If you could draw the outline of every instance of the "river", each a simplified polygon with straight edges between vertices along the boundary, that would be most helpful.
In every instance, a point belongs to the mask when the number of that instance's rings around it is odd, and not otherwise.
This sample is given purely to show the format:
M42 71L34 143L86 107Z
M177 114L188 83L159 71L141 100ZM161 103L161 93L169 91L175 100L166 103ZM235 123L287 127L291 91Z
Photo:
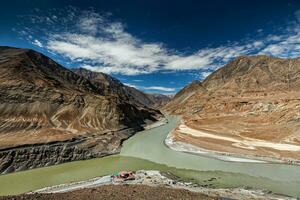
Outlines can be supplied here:
M79 161L53 166L18 172L0 176L0 195L17 194L35 190L43 187L87 179L112 173L121 170L129 170L150 169L170 172L185 180L190 180L202 184L206 184L208 179L215 178L211 183L211 187L229 188L232 187L245 187L257 189L265 189L273 192L292 196L296 197L300 197L300 166L280 164L260 163L230 162L207 157L174 151L165 146L164 141L167 135L177 124L179 118L173 117L168 117L169 123L156 128L140 132L124 142L120 155L117 155L83 161Z

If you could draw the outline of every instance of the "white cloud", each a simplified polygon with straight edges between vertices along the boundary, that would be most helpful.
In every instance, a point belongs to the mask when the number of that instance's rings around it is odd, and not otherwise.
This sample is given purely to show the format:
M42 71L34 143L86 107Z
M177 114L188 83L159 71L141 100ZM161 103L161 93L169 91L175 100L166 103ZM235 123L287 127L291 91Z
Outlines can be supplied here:
M260 52L263 54L278 55L282 54L284 51L284 47L278 44L272 44L270 45L269 45Z
M133 84L128 83L124 83L124 85L138 89L139 89L139 87Z
M85 12L85 14L79 19L79 23L77 25L81 31L88 34L95 35L97 32L101 27L99 27L103 22L103 17L98 14L99 13L91 12Z
M124 85L138 89L140 89L148 91L154 91L169 92L175 92L177 88L173 88L160 86L139 86L134 84L128 83L124 83Z
M38 40L36 39L31 43L41 48L43 47L43 44ZM31 38L33 37L29 35L29 38Z
M256 40L246 39L240 42L229 42L221 46L200 49L192 54L187 54L183 52L178 52L168 48L159 42L145 42L126 31L125 25L120 22L111 22L107 16L98 14L93 11L80 11L72 7L66 12L55 11L55 18L52 12L48 17L37 16L33 21L36 26L39 23L48 24L54 32L49 32L49 29L42 29L45 33L44 42L44 46L37 38L33 43L38 46L46 48L47 50L61 55L71 61L77 61L82 63L82 67L90 70L107 73L117 73L127 75L147 74L159 71L165 72L172 71L207 69L214 69L219 67L234 58L240 55L249 55L264 54L282 57L293 57L300 56L300 11L295 13L295 21L292 26L286 28L286 32L277 35L273 34ZM33 34L30 28L20 34ZM259 30L260 34L263 34L263 30ZM202 77L206 74L201 74Z
M151 43L145 42L135 37L126 31L124 25L120 22L111 22L106 17L92 11L79 11L72 7L66 14L56 10L55 18L52 12L49 17L38 16L33 20L35 26L39 23L51 26L51 30L58 30L50 33L48 28L41 29L46 33L45 46L48 51L59 54L67 58L71 61L78 61L82 63L82 67L95 71L100 71L106 73L117 73L129 75L145 74L160 71L192 70L211 67L212 65L216 66L216 61L226 61L237 55L240 48L235 46L232 50L227 46L212 48L202 49L192 54L187 55L167 48L161 43ZM58 23L57 28L55 23Z
M159 86L151 86L149 87L143 87L143 89L148 90L156 90L166 92L175 92L176 90L176 88L163 87Z
M247 54L250 48L255 48L261 44L260 41L247 46L226 46L215 48L203 49L191 55L185 55L177 54L165 48L161 44L155 43L144 43L127 33L123 30L122 26L113 24L106 29L101 29L112 34L110 38L100 37L83 34L66 33L62 35L52 35L48 42L47 48L52 51L60 54L73 60L82 60L89 63L88 68L94 71L100 71L106 73L117 73L129 75L144 74L150 73L161 70L192 70L196 69L207 68L212 65L216 66L215 62L219 60L225 62L232 58L242 54ZM81 67L87 68L87 65Z
M278 35L270 35L266 38L267 44L261 49L260 54L264 54L271 55L277 57L299 57L300 55L300 10L299 10L295 12L295 16L296 20L292 23L293 25L289 27L287 27L285 33Z
M94 66L88 65L83 65L79 67L81 67L87 69L91 71L100 72L108 74L115 73L130 75L136 75L141 73L141 71L137 69L128 67L123 67L123 68L115 66L110 67L100 66L99 67L95 65Z
M201 74L201 78L204 79L212 73L213 72L202 72Z

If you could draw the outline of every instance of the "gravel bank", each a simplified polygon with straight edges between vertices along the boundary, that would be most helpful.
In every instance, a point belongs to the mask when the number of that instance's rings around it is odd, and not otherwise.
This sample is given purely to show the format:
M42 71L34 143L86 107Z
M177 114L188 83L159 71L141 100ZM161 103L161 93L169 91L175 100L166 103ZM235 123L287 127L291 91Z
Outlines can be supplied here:
M70 193L75 192L75 193L79 190L94 188L103 188L104 186L113 188L113 186L118 186L114 188L127 185L139 187L140 186L149 186L154 188L148 190L157 190L158 187L162 190L169 189L177 189L180 195L183 195L181 190L192 192L197 194L209 199L222 199L226 198L233 199L242 199L246 200L255 199L270 199L274 200L285 199L287 200L292 198L287 197L269 193L268 191L256 190L249 190L245 188L225 189L215 189L207 187L203 187L193 183L189 182L182 182L177 180L177 178L170 174L162 173L158 171L149 171L142 170L135 172L135 180L126 181L120 182L115 182L111 179L110 175L96 178L85 181L78 182L69 184L64 184L45 188L35 191L34 194L47 194ZM166 197L168 194L161 193L159 198ZM207 184L209 187L209 182L214 180L207 180ZM178 196L179 200L181 198ZM200 197L196 195L198 198Z

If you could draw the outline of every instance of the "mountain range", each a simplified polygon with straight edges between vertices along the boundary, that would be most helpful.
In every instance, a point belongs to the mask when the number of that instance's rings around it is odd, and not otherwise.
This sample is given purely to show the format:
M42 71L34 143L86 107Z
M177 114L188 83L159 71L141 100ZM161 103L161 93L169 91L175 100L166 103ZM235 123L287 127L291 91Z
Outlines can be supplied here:
M187 129L181 132L179 127L174 134L174 140L181 141L192 144L202 149L215 152L222 152L226 154L253 156L267 157L282 161L291 162L299 159L298 148L300 141L299 129L300 125L300 58L288 59L284 59L260 55L258 56L244 56L238 57L211 74L204 81L194 81L176 94L172 101L165 106L165 110L183 117L182 124L188 127L189 132L194 134L187 134Z
M100 88L104 95L110 95L114 94L118 95L118 97L124 100L129 102L134 105L139 106L155 108L162 106L168 102L171 98L165 95L159 94L151 94L145 93L133 87L132 87L125 85L118 80L104 73L98 72L89 71L89 70L82 68L79 68L71 70L77 74L86 78L99 88Z
M174 141L191 144L204 150L221 153L243 156L267 158L288 162L293 162L299 160L298 148L300 144L300 136L298 132L300 125L300 86L300 59L285 59L266 56L240 56L214 72L203 81L197 80L188 85L178 92L172 99L168 96L159 94L148 94L126 85L109 75L80 68L67 69L40 53L32 50L9 47L0 47L0 173L6 173L67 162L111 155L119 152L122 142L149 124L153 123L163 117L160 109L168 113L182 116L181 123L171 134Z
M93 72L83 69L67 69L42 54L32 50L7 47L0 47L0 158L0 172L4 173L70 161L104 156L118 152L122 141L126 139L146 125L156 121L163 115L155 107L160 105L169 100L169 97L146 94L134 88L126 86L116 79L106 74Z

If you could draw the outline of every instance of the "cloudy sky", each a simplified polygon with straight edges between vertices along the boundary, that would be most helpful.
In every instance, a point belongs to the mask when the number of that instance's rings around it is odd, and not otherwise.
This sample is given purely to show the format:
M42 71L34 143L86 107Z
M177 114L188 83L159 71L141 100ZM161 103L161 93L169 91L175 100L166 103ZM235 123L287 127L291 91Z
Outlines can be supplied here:
M176 92L191 81L204 79L209 74L229 61L240 55L249 55L264 54L279 57L300 57L300 1L278 0L269 1L241 0L211 0L207 1L187 0L182 1L154 0L145 1L137 0L112 0L106 1L80 0L48 0L11 0L1 3L0 12L0 45L32 48L45 54L64 66L70 68L76 68L80 67L95 71L107 73L119 79L124 83L148 92L171 94Z

